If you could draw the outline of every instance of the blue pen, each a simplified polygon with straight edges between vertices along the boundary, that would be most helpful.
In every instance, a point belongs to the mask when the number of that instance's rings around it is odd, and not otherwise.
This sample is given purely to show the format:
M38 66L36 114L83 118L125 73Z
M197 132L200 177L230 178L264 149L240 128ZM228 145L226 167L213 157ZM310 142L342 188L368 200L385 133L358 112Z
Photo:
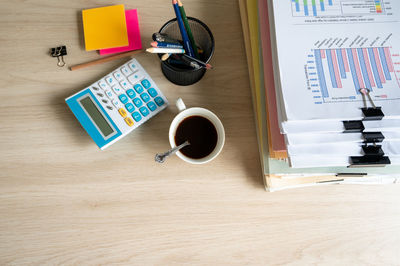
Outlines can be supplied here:
M176 14L177 20L179 26L183 41L183 44L186 51L190 56L194 57L194 52L192 47L183 22L182 18L177 2L177 0L172 0L173 7Z
M183 46L179 44L166 42L161 42L153 41L155 42L151 42L151 46L153 47L162 48L183 48Z

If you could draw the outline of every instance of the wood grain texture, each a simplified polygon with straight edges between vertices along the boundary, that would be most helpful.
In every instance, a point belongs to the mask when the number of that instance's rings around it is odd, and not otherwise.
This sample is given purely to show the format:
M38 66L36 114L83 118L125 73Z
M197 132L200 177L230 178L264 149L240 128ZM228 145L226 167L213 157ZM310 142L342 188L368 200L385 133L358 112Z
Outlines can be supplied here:
M271 265L275 264L302 265L399 265L400 258L400 186L328 186L269 193L264 192L260 171L246 62L237 1L221 0L188 0L184 2L187 15L199 18L212 29L216 43L215 54L211 62L215 67L197 84L187 87L174 86L162 75L156 55L142 54L137 57L172 103L181 96L188 106L201 106L212 110L221 118L226 130L226 145L220 156L209 164L200 166L185 164L175 156L162 165L154 163L154 154L168 149L168 128L177 110L172 106L105 151L99 151L67 107L64 99L95 81L125 61L124 59L72 72L56 66L56 59L48 55L48 48L65 44L69 49L65 60L68 66L99 58L96 52L84 51L80 13L82 9L122 3L128 8L138 8L144 46L150 43L151 34L159 29L164 22L175 16L169 1L101 1L1 0L0 19L0 89L1 93L0 110L0 265L100 265L118 264L133 265L174 265L179 264L202 265Z

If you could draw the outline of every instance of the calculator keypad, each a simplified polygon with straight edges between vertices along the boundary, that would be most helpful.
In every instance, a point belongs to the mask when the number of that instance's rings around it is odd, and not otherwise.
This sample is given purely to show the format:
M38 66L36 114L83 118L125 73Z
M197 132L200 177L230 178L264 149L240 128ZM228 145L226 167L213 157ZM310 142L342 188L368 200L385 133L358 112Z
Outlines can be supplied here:
M95 96L117 126L121 130L124 135L139 126L163 109L166 105L166 99L158 88L136 60L132 59L131 61L115 70L93 84L90 88Z

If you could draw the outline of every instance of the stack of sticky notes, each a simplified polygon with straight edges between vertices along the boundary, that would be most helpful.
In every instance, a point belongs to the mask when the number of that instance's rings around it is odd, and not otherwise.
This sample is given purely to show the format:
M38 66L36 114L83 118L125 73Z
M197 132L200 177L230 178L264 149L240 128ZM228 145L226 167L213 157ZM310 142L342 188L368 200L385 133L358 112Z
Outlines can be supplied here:
M110 6L83 10L82 12L85 46L86 51L99 50L100 54L103 55L140 49L142 48L137 11L136 9L130 10L125 10L124 5L113 5L115 6Z

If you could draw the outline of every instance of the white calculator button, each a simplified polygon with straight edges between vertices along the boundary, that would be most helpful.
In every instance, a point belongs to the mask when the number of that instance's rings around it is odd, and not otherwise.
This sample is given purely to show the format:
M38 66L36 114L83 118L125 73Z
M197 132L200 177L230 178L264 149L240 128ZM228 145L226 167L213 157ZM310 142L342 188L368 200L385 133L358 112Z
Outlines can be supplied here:
M113 110L113 107L112 106L108 106L107 104L106 108L110 110Z
M124 80L120 81L120 84L124 90L127 90L131 88L131 87L127 80L126 79L122 79Z
M116 79L110 75L109 75L105 77L105 79L110 86L112 86L116 84L117 84Z
M106 90L108 87L108 85L102 80L98 82L98 84L101 89Z
M137 67L134 62L131 62L128 64L131 69L133 72L137 71Z
M126 76L128 76L133 73L132 72L127 66L122 66L124 67L120 67L122 68L120 69L122 73Z
M100 93L95 93L101 98L105 97L104 96L104 94L99 92Z
M120 81L124 79L124 78L121 72L117 70L117 71L114 72L113 75L118 81Z
M113 100L114 98L115 100L115 95L113 94L111 90L109 90L109 89L105 91L105 93L109 99Z
M122 107L122 105L120 101L116 99L112 100L112 103L115 107L116 108L118 109Z
M94 86L92 86L92 89L96 91L100 91L100 89L98 87Z
M107 99L102 99L102 102L106 104L110 101Z
M119 84L117 84L113 86L112 89L115 93L116 94L118 95L124 92Z
M129 82L134 85L138 82L143 78L141 75L137 74L133 74L129 76L128 79Z

